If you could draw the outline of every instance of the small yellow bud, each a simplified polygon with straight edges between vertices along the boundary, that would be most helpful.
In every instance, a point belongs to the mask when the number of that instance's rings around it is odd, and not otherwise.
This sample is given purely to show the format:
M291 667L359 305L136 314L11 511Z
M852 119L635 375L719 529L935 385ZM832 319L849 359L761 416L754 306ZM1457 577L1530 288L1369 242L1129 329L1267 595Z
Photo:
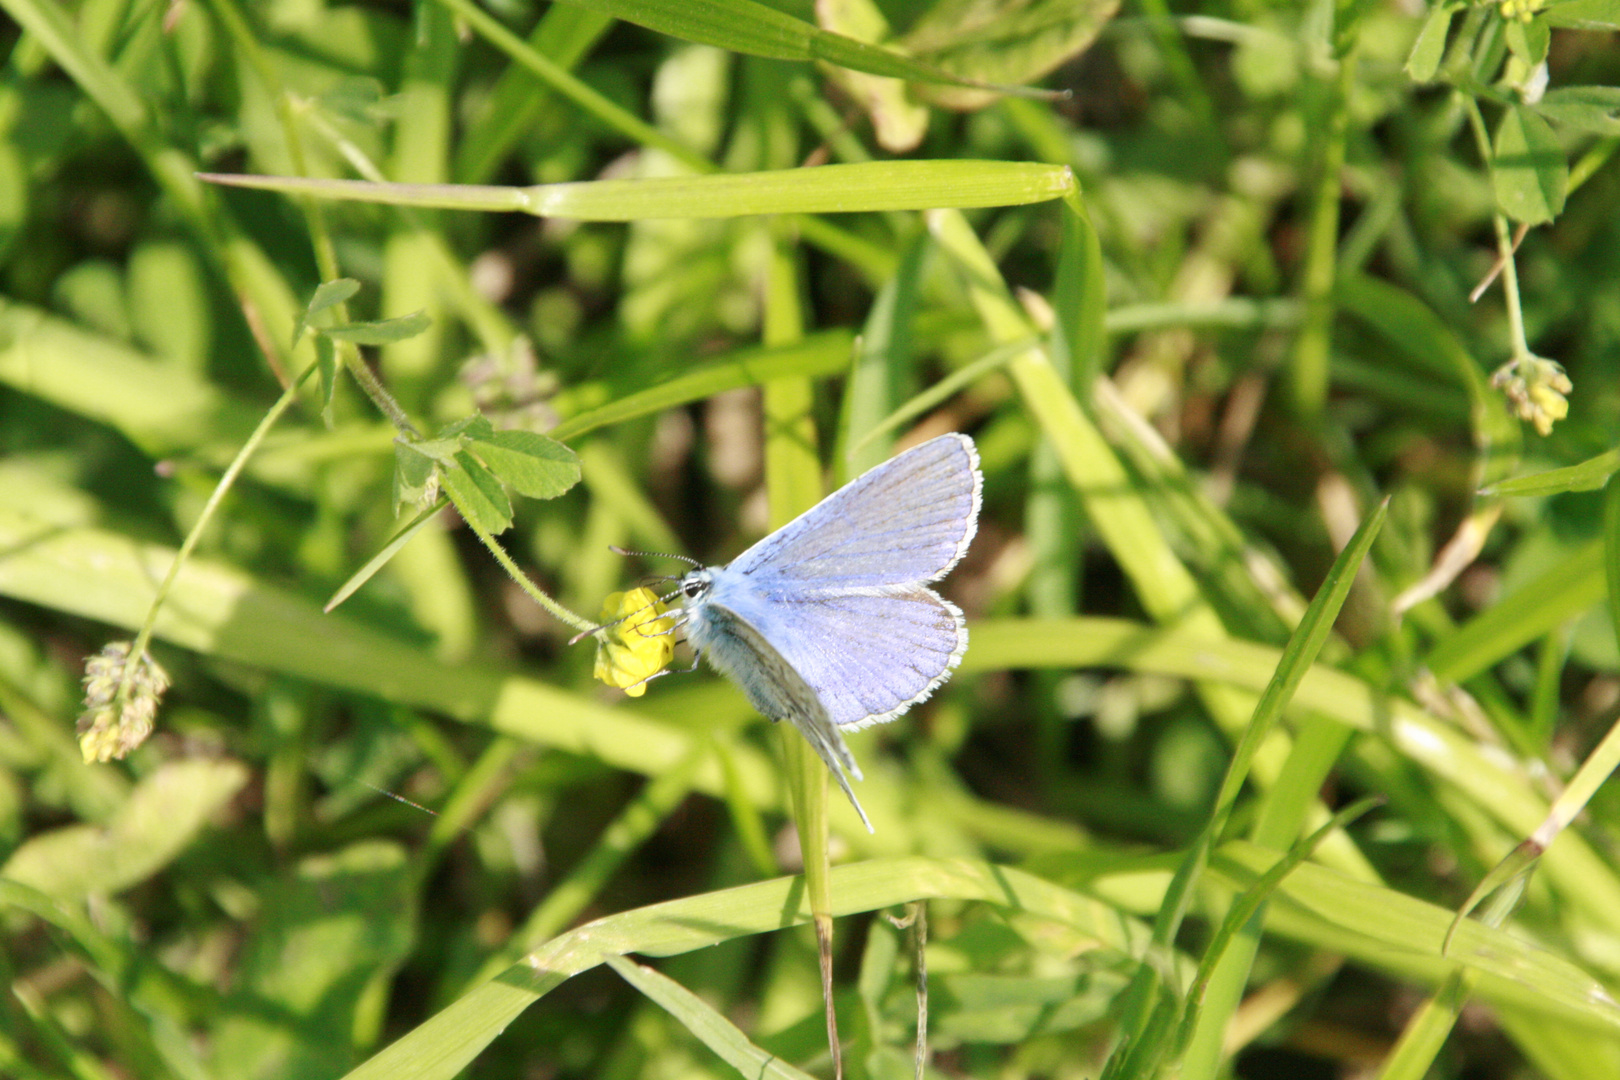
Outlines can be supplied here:
M1491 380L1493 386L1503 391L1520 419L1530 421L1542 437L1550 434L1553 424L1567 416L1569 407L1566 396L1574 387L1561 365L1545 358L1528 355L1506 363L1494 373Z

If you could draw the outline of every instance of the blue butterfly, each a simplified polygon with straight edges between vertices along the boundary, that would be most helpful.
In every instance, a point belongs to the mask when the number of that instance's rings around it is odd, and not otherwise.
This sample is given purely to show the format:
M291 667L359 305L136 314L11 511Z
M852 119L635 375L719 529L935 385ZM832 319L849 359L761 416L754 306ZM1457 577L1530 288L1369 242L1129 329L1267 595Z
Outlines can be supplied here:
M791 720L820 755L870 832L873 828L843 773L863 777L839 731L896 719L947 680L967 649L967 632L961 611L926 586L944 577L963 557L975 533L983 491L975 443L963 434L939 436L869 470L722 567L700 567L681 577L682 623L692 648L738 685L755 708L772 721Z

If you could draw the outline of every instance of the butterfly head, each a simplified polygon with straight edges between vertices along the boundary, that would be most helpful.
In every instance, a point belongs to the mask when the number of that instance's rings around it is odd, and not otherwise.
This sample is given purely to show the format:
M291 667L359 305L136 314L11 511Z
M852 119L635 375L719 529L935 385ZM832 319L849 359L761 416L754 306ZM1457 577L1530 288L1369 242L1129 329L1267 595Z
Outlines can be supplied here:
M680 579L678 591L688 604L702 600L709 592L713 585L713 577L710 568L699 568L688 572Z

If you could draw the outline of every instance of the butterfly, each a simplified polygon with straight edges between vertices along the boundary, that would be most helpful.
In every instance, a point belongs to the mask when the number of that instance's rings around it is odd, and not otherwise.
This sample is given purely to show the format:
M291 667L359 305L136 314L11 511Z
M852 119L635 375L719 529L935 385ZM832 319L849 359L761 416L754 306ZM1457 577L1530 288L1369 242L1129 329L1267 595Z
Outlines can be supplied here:
M983 493L977 448L967 435L948 434L923 443L864 473L723 566L700 567L681 576L678 589L686 638L696 652L735 683L758 711L773 721L790 720L824 760L870 833L873 828L845 776L863 777L840 732L892 720L926 698L948 679L967 649L967 631L961 610L929 588L961 560L975 534Z

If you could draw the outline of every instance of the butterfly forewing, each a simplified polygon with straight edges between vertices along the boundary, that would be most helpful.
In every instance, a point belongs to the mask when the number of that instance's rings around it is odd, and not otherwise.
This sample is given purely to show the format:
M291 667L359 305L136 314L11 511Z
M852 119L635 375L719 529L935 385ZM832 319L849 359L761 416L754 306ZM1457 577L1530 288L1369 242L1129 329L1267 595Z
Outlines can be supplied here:
M751 576L762 582L829 592L852 588L878 588L937 580L957 564L974 533L982 494L977 453L970 439L953 433L930 440L872 469L740 555L725 570Z

